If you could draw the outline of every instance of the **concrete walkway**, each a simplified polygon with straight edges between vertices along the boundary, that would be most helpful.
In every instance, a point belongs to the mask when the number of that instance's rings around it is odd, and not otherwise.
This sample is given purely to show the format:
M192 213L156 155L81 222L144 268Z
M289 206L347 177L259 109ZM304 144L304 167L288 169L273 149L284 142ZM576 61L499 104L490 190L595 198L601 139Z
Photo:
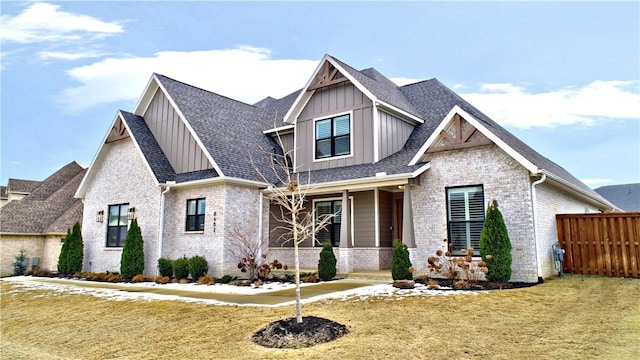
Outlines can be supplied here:
M197 291L178 289L171 287L159 285L155 286L139 286L128 284L49 278L28 276L22 279L28 281L87 288L108 289L126 292L133 292L175 296L198 299L214 300L230 304L245 305L270 306L284 305L295 301L295 288L289 288L281 290L269 291L252 294L232 294L205 290L208 285L204 285ZM308 300L316 297L321 298L327 294L368 286L389 283L389 281L373 279L350 279L350 278L301 286L301 300ZM10 277L2 279L11 281Z

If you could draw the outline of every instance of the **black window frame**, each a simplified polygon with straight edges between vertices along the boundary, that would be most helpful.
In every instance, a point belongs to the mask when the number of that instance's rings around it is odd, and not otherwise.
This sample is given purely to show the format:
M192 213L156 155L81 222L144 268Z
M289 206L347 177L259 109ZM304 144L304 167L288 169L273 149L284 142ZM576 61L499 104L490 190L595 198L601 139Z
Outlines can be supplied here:
M120 204L108 205L107 222L107 226L105 246L109 248L123 248L128 230L129 220L128 218L129 214L129 203L124 203ZM112 209L115 209L116 207L118 211L117 216L117 223L112 226ZM114 235L115 237L115 242L110 241Z
M485 219L485 197L484 186L480 184L460 186L447 187L445 191L446 202L447 232L449 249L452 255L466 255L461 249L474 248L475 254L479 254L479 249L480 235ZM452 220L451 200L450 194L457 190L458 194L461 189L474 189L472 188L480 189L474 193L480 194L480 198L475 200L475 210L473 215L471 212L468 195L469 191L465 192L465 220ZM461 242L459 238L462 229L466 238L464 247L454 245ZM480 209L478 209L478 201L480 205Z
M330 241L333 247L339 247L340 243L340 239L342 212L342 199L327 200L319 199L314 202L314 208L315 218L321 215L317 210L320 203L330 203L331 211L327 214L336 214L329 221L325 229L316 232L315 242L320 245L324 245L328 241ZM318 239L318 235L324 234L329 233L328 239L322 241ZM339 203L339 209L337 208Z
M206 198L197 198L195 199L188 199L186 203L185 229L185 231L191 232L192 231L204 231L205 222L206 206ZM195 214L190 214L190 204L195 202ZM199 203L204 203L202 209L204 212L200 213L201 208Z
M327 118L314 120L314 138L315 152L314 156L315 160L322 160L342 156L347 156L351 155L352 151L351 136L352 132L351 113L346 113ZM346 117L349 125L349 130L347 134L336 135L335 128L335 121L344 117ZM318 129L318 123L330 121L331 132L330 136L326 137L318 138L319 134ZM347 139L349 151L345 153L337 153L336 148L336 141L340 139ZM328 139L330 142L330 153L326 155L319 154L319 142L327 141Z

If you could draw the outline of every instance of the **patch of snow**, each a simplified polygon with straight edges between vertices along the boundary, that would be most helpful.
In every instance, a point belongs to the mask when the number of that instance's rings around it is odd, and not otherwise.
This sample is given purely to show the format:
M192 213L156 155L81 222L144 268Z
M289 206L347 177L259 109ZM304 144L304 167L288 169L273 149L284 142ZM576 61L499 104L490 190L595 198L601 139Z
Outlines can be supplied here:
M160 294L152 292L154 288L194 292L239 295L265 295L275 291L295 288L295 284L274 282L257 287L253 286L239 286L226 284L202 285L192 283L186 284L171 283L167 284L158 284L150 282L136 283L117 283L118 289L91 287L89 282L82 282L82 286L76 286L79 281L67 280L60 282L46 282L26 276L19 276L15 277L2 278L1 281L11 281L15 288L4 295L25 290L49 290L61 295L72 294L85 294L116 301L133 300L143 301L164 300L170 300L218 305L261 306L267 307L286 306L295 304L295 300L280 303L273 305L266 305L257 303L236 304L213 299L207 299L175 295ZM487 292L483 291L463 291L433 290L422 284L416 284L415 289L399 289L394 287L389 283L383 283L372 281L373 285L354 288L342 291L331 292L310 298L302 299L303 304L324 300L329 301L365 301L371 297L381 297L387 300L398 300L412 296L420 296L424 297L462 295L478 295ZM313 283L302 283L301 287L313 286ZM140 291L141 287L148 287L150 292ZM126 288L130 288L136 291L128 291Z

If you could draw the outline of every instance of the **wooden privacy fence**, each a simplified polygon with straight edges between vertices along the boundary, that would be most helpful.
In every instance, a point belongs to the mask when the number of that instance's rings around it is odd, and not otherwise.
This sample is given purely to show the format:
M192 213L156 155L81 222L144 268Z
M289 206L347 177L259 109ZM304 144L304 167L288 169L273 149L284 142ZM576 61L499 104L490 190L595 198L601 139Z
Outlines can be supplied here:
M604 214L556 214L558 238L559 245L566 251L562 270L567 273L639 278L640 268L640 213L608 213Z

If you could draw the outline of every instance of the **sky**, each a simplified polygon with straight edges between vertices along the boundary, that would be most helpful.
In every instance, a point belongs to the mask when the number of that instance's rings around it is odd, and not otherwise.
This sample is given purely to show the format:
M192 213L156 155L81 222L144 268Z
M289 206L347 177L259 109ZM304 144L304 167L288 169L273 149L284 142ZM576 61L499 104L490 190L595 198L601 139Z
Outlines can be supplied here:
M1 1L0 6L0 184L6 185L8 178L42 180L72 160L89 167L119 109L132 111L154 72L251 104L267 96L279 98L303 87L322 58L327 53L358 69L373 67L400 85L435 77L543 155L556 162L591 187L640 182L640 2L292 2L142 1Z

